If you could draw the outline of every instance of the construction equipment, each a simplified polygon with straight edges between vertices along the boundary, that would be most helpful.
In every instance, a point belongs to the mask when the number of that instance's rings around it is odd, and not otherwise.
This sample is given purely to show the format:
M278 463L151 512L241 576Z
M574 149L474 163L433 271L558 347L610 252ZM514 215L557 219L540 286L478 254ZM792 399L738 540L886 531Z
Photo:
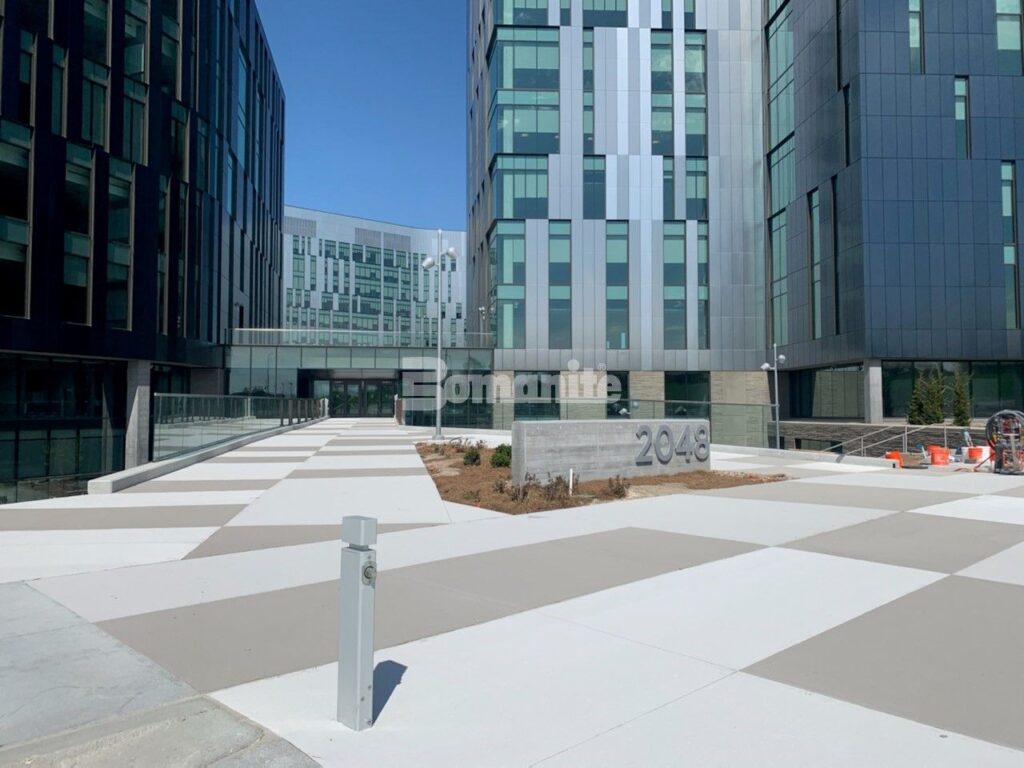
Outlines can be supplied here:
M1004 410L991 417L986 425L986 435L993 452L994 472L998 474L1013 475L1024 475L1024 412L1012 410Z

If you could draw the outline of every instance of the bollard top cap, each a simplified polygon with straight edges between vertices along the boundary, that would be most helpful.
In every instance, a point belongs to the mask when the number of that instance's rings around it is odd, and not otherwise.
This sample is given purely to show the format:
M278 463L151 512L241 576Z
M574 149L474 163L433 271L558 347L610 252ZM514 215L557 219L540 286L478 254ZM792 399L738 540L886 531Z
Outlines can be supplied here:
M345 516L342 522L342 540L354 547L363 548L377 544L377 519L363 516Z

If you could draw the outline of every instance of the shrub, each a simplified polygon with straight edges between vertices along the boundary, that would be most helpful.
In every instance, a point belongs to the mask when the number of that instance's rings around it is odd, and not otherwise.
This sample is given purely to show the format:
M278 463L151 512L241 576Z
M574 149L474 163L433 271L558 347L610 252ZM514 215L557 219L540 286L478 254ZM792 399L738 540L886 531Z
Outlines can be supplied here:
M492 467L498 468L510 466L512 456L510 444L502 444L497 446L491 456L490 462Z
M493 489L496 493L504 495L507 494L509 486L509 481L504 478L499 478L494 481L493 485Z
M475 466L480 465L481 461L480 451L476 447L471 447L466 449L463 455L463 459L464 465L471 466Z
M608 493L614 498L621 499L626 497L631 486L629 482L624 480L618 476L608 479Z
M953 421L956 426L965 427L970 426L971 419L971 415L969 391L969 381L967 376L962 371L958 370L955 375L952 390L953 406Z
M542 489L543 496L546 501L550 502L567 501L570 497L569 484L565 478L561 476L557 476L546 484Z

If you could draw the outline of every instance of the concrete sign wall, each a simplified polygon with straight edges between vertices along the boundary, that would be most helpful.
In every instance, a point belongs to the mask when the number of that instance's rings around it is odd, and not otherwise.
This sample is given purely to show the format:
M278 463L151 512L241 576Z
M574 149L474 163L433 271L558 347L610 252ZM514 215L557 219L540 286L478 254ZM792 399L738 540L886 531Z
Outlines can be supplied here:
M570 468L575 470L577 478L582 480L674 474L710 469L710 428L707 420L691 420L654 419L650 420L540 421L515 421L512 432L512 477L515 482L522 483L529 474L542 483L559 476L568 477Z

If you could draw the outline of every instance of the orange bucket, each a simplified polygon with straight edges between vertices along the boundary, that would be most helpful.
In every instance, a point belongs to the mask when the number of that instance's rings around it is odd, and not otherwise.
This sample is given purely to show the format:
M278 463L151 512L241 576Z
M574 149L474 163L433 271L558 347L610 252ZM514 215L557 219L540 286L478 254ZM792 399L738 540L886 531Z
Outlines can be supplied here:
M931 464L934 466L945 466L949 464L949 458L950 454L949 450L938 446L930 446L929 448L931 459Z
M984 452L982 447L967 447L967 453L968 461L972 463L976 463L981 462Z
M897 451L891 451L885 454L884 458L891 460L895 462L900 469L904 468L904 465L902 457L901 452Z

